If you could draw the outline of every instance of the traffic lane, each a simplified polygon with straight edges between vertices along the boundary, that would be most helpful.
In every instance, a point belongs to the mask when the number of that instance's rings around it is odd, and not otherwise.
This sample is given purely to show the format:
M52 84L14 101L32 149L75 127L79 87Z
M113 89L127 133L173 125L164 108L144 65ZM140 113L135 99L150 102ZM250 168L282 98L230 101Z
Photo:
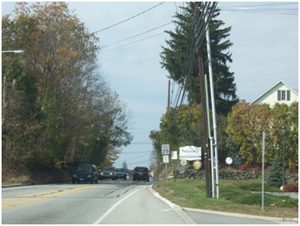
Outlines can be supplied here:
M50 196L52 197L41 196L40 192L31 192L24 195L31 194L28 196L24 197L12 197L23 201L25 198L30 200L27 203L7 209L2 208L2 223L25 224L89 224L93 223L109 209L116 201L134 190L137 186L129 183L121 184L112 183L114 184L92 185L85 184L73 185L72 186L75 192L66 194L59 196ZM8 197L2 200L2 206L6 200L7 202ZM89 186L89 188L81 190L81 188ZM67 185L62 185L58 187L64 187ZM44 194L48 192L43 191ZM49 188L53 188L50 185Z
M19 186L13 187L2 187L2 197L6 197L15 195L19 195L26 194L32 192L42 192L42 191L66 189L75 187L80 186L85 186L92 185L92 184L85 182L87 183L74 184L73 185L71 181L70 182L55 184L32 185ZM95 185L104 184L118 184L121 182L118 180L99 180L97 184L93 184ZM136 183L131 180L127 180L120 184L122 186Z
M228 213L221 214L209 213L209 211L201 211L191 210L187 208L184 208L185 212L186 213L191 217L192 217L194 221L198 224L281 224L284 222L281 222L270 220L257 219L244 217L239 217L232 215ZM227 216L224 214L228 214Z
M149 190L151 186L146 184L141 184L141 182L137 182L140 188L129 195L122 200L110 209L94 223L96 224L185 224L182 218L168 205L159 199L154 196Z

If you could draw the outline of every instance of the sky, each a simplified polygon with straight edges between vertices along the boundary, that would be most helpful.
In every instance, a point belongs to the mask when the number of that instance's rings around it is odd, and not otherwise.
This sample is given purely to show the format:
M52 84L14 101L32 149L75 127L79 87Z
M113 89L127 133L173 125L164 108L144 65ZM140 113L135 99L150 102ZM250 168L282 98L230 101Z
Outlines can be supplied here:
M90 32L95 32L100 39L99 69L111 88L118 93L121 101L126 104L130 119L129 127L134 139L130 145L123 147L119 158L113 166L120 168L125 160L130 170L137 166L149 166L151 162L152 143L149 136L151 130L159 130L160 119L166 111L168 91L168 72L162 68L160 63L161 59L162 46L167 47L166 42L171 37L163 31L174 30L175 26L172 22L174 14L180 11L180 7L186 4L185 2L173 1L162 2L158 1L146 2L137 1L131 2L94 2L73 1L67 2L69 7L85 25ZM241 99L250 102L267 90L281 79L294 89L298 89L298 2L221 2L217 3L221 11L218 19L223 21L226 27L232 27L229 39L234 44L230 49L233 62L229 63L230 71L234 73L237 90L236 94ZM14 2L2 2L2 15L11 13L14 8ZM172 89L171 102L174 101L178 86L174 85ZM297 9L292 11L286 8Z

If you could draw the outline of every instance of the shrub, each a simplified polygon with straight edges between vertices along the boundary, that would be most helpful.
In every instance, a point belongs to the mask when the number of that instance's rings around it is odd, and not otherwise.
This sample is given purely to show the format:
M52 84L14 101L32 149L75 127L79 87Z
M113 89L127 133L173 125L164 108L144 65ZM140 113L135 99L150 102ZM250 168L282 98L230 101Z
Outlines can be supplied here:
M239 169L239 171L248 171L248 167L249 169L248 164L242 163L244 164L242 164L238 167Z
M298 192L298 183L294 184L288 184L284 186L283 191L286 192Z
M274 186L279 188L282 184L282 175L283 177L282 171L282 167L281 163L278 158L277 156L272 160L271 167L270 165L269 170L266 175L267 183L270 186ZM286 182L287 181L284 181L284 185Z

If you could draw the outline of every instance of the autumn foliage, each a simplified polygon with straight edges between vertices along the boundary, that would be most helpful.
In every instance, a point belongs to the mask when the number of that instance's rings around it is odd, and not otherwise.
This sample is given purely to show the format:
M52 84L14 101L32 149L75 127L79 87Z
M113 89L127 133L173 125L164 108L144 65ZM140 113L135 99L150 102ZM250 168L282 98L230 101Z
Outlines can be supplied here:
M283 154L283 136L281 128L284 124L287 129L284 139L285 139L284 147L285 149L284 155L285 159L285 167L292 167L298 165L298 102L294 102L289 106L285 104L276 104L272 109L266 104L259 104L249 105L249 103L243 102L239 102L232 108L232 112L228 116L228 125L226 131L228 135L227 146L232 152L238 152L241 154L243 162L250 166L259 164L261 166L262 158L262 132L266 131L265 150L265 163L270 165L275 156L282 160Z
M99 54L98 37L89 31L73 12L70 12L66 3L58 2L30 3L20 2L16 4L14 17L2 16L2 50L21 49L25 51L24 55L14 54L2 54L2 94L3 98L2 119L2 165L4 169L13 169L34 171L45 168L52 169L58 169L81 162L99 164L105 161L109 166L117 159L121 147L130 144L132 137L128 130L128 116L125 105L119 99L117 94L111 90L100 74L97 56Z
M297 192L298 194L298 183L294 184L288 184L283 187L283 191L286 192Z

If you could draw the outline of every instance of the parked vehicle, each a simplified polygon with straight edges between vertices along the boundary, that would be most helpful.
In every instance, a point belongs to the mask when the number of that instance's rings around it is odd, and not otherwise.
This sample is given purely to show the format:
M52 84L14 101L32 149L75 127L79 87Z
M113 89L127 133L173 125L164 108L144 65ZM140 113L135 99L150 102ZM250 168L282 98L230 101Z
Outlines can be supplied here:
M115 167L103 167L99 176L99 179L109 179L116 180L116 171Z
M92 164L81 164L77 166L76 170L73 175L72 179L72 183L78 182L76 183L87 182L93 183L93 182L97 183L98 181L98 170L96 166Z
M144 180L149 181L149 171L147 167L135 167L134 171L133 172L133 178L134 182L136 180Z
M126 180L127 176L127 174L123 168L116 168L116 178L118 179L122 179Z

